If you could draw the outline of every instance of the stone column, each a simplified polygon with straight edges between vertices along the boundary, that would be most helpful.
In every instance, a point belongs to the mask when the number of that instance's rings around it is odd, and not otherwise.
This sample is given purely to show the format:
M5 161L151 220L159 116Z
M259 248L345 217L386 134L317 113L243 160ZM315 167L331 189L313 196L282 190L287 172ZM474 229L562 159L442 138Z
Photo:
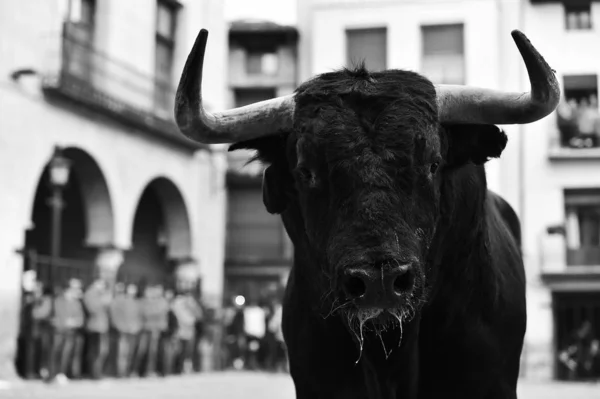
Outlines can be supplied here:
M15 358L17 346L17 339L19 331L19 321L21 305L21 284L23 259L22 255L12 252L0 257L0 318L2 321L0 324L0 391L11 383L18 381L18 377L15 368Z
M116 280L117 273L120 267L123 263L124 257L123 250L110 245L109 247L100 248L96 257L95 263L96 267L95 274L98 278L107 282L111 287Z
M199 280L200 276L198 263L195 259L191 258L185 258L181 259L175 260L176 265L175 267L174 274L176 286L178 290L184 290L193 289Z

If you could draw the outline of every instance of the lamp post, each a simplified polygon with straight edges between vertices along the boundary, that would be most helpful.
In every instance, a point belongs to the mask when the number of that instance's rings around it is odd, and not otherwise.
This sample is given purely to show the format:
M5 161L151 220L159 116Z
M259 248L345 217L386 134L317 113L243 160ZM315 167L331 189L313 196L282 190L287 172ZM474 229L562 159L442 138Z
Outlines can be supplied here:
M62 211L64 206L63 197L63 191L69 181L69 177L71 165L71 161L63 156L63 151L61 147L56 146L51 159L48 164L49 172L49 179L48 183L50 187L52 194L48 200L48 204L51 208L52 216L50 238L51 247L50 248L50 255L49 280L51 293L54 294L54 271L56 260L60 254L61 221Z

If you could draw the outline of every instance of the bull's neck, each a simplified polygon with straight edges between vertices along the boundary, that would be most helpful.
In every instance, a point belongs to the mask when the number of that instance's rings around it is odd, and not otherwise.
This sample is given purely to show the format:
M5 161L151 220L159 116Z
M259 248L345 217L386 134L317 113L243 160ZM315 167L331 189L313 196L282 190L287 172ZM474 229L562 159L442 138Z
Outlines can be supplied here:
M442 187L441 199L441 215L436 234L430 253L430 282L432 301L438 295L450 294L449 287L455 292L463 288L477 296L477 291L482 291L489 287L490 282L482 280L489 278L491 272L483 273L482 265L487 264L489 255L486 243L487 239L487 223L486 208L487 186L485 172L483 166L468 165L449 172Z

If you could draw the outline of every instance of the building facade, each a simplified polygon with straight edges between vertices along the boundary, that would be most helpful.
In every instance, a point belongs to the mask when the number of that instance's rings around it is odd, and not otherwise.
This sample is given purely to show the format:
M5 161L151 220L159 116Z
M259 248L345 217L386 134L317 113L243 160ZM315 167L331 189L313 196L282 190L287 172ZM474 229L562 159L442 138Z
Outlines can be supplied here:
M228 191L226 259L225 266L226 294L228 299L241 295L251 301L261 301L271 295L277 295L287 279L292 257L293 247L285 231L279 215L269 214L264 207L262 193L262 176L263 166L257 162L246 165L253 153L242 150L228 153L227 187ZM297 84L296 57L297 29L265 21L241 20L232 22L229 31L229 102L233 108L292 93Z
M220 151L191 142L180 134L173 120L174 89L188 53L200 28L208 28L211 36L207 52L205 91L211 92L208 107L224 108L226 101L227 36L221 1L156 0L152 1L26 0L0 3L1 58L0 73L0 180L4 189L0 199L0 310L4 322L0 325L0 379L11 377L18 331L23 271L32 270L47 284L62 285L68 278L78 277L85 283L110 268L121 280L138 283L170 282L179 269L195 270L200 278L202 295L207 304L220 305L222 293L225 203L225 155ZM62 213L52 213L49 198L56 198L57 187L50 184L57 171L49 163L57 146L68 167L68 183L60 191Z
M527 73L510 33L514 28L523 31L555 70L565 96L559 116L555 113L533 124L518 126L502 126L510 138L501 159L491 161L486 165L489 187L506 198L522 219L523 250L528 280L528 324L521 371L525 378L563 379L567 374L558 357L577 327L585 320L590 320L596 332L600 332L600 172L600 125L598 121L597 78L600 65L599 31L600 17L600 2L564 0L308 0L298 2L300 82L316 74L352 65L365 58L367 67L376 70L395 68L418 71L436 83L466 84L504 90L524 91L530 89Z

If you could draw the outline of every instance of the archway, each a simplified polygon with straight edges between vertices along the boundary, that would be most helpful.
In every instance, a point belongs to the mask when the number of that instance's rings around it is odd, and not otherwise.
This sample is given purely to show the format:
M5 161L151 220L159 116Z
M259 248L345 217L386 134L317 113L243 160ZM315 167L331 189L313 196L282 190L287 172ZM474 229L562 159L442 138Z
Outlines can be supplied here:
M97 253L97 248L113 244L114 230L113 209L107 184L103 174L96 161L86 152L77 148L70 147L63 150L63 155L72 162L69 181L63 192L64 207L62 211L61 224L59 257L66 260L92 262ZM46 165L39 180L33 204L31 229L26 233L25 246L27 250L33 250L42 257L50 255L51 229L52 211L48 202L51 195L51 190L49 186L49 169ZM69 267L72 271L78 268Z
M132 237L132 248L126 253L124 263L120 271L121 279L139 282L163 282L170 279L175 266L179 261L190 259L192 254L192 242L189 215L181 192L171 180L161 177L153 180L147 185L139 199L133 222Z
M71 162L69 181L62 192L63 207L60 222L60 229L52 229L52 209L49 201L51 194L49 165L44 166L36 189L31 212L31 228L25 232L25 272L34 271L37 279L42 282L48 292L52 282L55 289L65 285L69 278L78 278L86 285L94 276L94 260L99 248L112 244L114 235L113 210L106 181L96 161L86 152L77 148L66 148L61 154ZM31 341L31 303L32 293L23 288L21 329L18 340L18 349L15 361L17 370L21 376L31 375L35 374L35 361L39 353ZM60 245L57 259L50 259L52 235L57 233L60 238ZM52 267L52 279L49 271Z

